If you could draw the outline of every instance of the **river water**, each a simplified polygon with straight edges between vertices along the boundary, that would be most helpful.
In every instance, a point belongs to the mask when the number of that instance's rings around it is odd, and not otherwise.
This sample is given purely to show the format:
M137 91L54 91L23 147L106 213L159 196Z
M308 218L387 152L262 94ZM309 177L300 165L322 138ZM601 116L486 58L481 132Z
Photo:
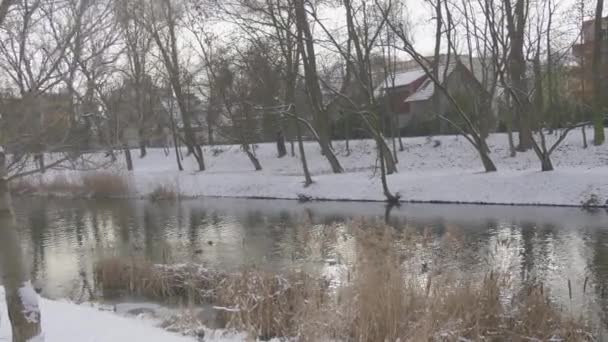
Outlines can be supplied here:
M152 202L144 200L82 200L20 197L15 199L16 216L21 228L22 242L35 284L50 298L70 298L77 301L86 300L93 294L93 268L97 259L112 256L143 257L158 263L198 262L221 270L237 270L249 266L277 272L295 265L317 268L349 262L353 254L346 225L363 220L370 226L386 223L398 230L422 237L426 243L417 245L413 263L420 263L421 273L436 266L467 274L473 272L485 272L499 268L506 269L518 280L541 281L551 288L552 295L568 306L605 311L608 288L608 213L603 210L588 212L572 208L413 204L390 208L380 203L311 202L206 198L174 202Z

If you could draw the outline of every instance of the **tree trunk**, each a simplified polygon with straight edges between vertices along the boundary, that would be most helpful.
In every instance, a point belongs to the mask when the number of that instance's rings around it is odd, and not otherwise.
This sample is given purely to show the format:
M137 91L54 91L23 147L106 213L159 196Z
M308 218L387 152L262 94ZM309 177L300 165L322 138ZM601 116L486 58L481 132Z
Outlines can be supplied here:
M384 161L386 161L386 168L384 172L392 174L397 172L396 163L392 156L391 151L384 138L380 130L379 125L376 124L378 120L375 120L373 125L370 121L364 114L360 114L363 121L374 138L379 149L383 150L378 152L383 158L382 164L384 168Z
M595 18L593 56L592 65L594 101L593 102L593 113L594 135L594 145L598 146L603 144L605 140L605 135L603 121L603 89L602 78L604 74L602 68L603 60L602 60L604 40L602 29L603 14L604 0L597 0L597 4Z
M195 145L195 152L196 150L195 158L199 167L199 171L205 171L205 167L204 158L203 152L201 147L197 142Z
M547 153L544 153L541 159L541 171L545 172L548 171L553 171L554 169L550 157Z
M39 164L39 168L41 173L45 173L46 172L45 161L44 153L42 152L38 154L37 155L38 162Z
M384 194L388 203L393 204L399 203L399 197L392 194L388 186L386 174L387 174L385 164L385 155L384 157L385 151L384 145L377 139L377 146L379 157L380 166L381 172L381 181Z
M383 151L382 154L384 157L386 164L386 173L390 175L397 172L396 161L393 157L391 150L386 142L384 138L380 133L377 139L378 145L382 147Z
M488 154L488 149L487 145L484 140L478 150L478 152L482 161L482 163L486 172L493 172L497 171L497 169L495 165L491 159Z
M390 126L392 144L393 152L393 157L396 164L398 164L399 163L397 149L396 145L395 130L395 126L394 117L395 116L391 115L391 119L392 123Z
M128 171L132 171L133 170L133 166L132 157L130 149L127 144L123 144L123 150L125 154L125 159Z
M350 141L351 129L349 119L345 113L344 118L344 133L345 139L346 155L350 157L351 152L350 147Z
M262 170L262 167L258 159L255 155L251 150L249 144L242 144L242 147L245 152L252 163L256 171L258 171Z
M145 140L143 129L140 129L139 132L139 140L140 154L140 158L144 158L147 154L146 145L146 138Z
M181 162L181 158L179 146L179 141L177 135L175 124L173 118L170 118L172 136L173 142L176 158L177 165L179 171L183 171L183 167Z
M308 167L306 158L305 153L300 124L299 120L296 113L294 113L295 117L294 119L295 123L299 150L303 171L305 178L305 187L307 187L313 183Z
M508 141L509 145L510 157L513 158L515 157L517 152L515 146L514 142L512 124L512 120L508 120L507 125Z
M398 133L399 147L399 151L401 151L401 152L405 150L404 144L403 141L401 134L401 133L400 129Z
M524 38L526 25L527 0L516 0L514 11L512 8L512 0L502 0L506 10L508 35L511 41L508 59L508 69L516 104L516 117L519 130L519 143L517 147L517 151L526 151L532 147L532 135L527 133L531 130L529 116L529 109L527 95L528 94L526 81L525 77L526 73L526 63L524 55Z
M586 131L586 127L584 124L581 128L583 142L583 146L585 149L588 148L587 138Z
M277 150L278 158L281 158L287 155L287 150L285 144L285 139L282 130L280 130L277 134Z
M41 315L38 303L38 297L27 275L25 269L19 236L14 217L11 200L5 168L5 154L0 151L0 268L2 283L4 287L8 313L12 329L12 342L43 341L41 330Z
M214 145L214 132L211 124L209 122L207 126L208 136L208 145Z

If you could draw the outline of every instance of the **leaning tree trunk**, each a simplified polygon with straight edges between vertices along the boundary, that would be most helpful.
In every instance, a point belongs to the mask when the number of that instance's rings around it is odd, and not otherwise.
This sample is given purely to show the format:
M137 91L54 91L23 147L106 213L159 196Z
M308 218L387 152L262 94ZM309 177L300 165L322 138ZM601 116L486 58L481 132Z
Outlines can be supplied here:
M378 151L380 164L381 174L381 181L384 195L385 195L387 202L391 204L395 204L399 203L399 199L400 199L398 195L393 195L389 189L386 175L385 160L385 149L381 143L377 139L378 147L377 145ZM390 155L390 149L389 152Z
M307 187L313 183L308 167L304 147L301 130L300 123L296 113L294 120L295 121L298 144L301 161L304 175L305 177L305 187Z
M255 155L251 150L249 144L242 144L242 147L245 152L253 165L256 171L261 171L262 169L262 167L258 159Z
M5 166L5 154L0 151L0 268L2 283L4 287L8 313L12 330L12 342L43 341L41 330L41 315L38 303L38 297L29 279L25 270L19 237L13 213Z
M385 140L383 134L379 133L376 139L377 139L378 145L383 149L383 153L384 159L386 163L386 172L390 175L397 172L396 161L393 157L391 150Z
M132 171L133 169L133 165L131 152L129 146L125 143L123 143L123 150L125 154L125 159L128 171Z
M374 120L374 124L371 123L364 113L360 113L361 118L374 138L377 144L378 149L380 149L383 151L379 151L380 154L386 162L386 168L385 172L389 174L389 175L397 172L396 162L392 155L391 151L382 134L380 130L379 125L376 124L378 120ZM381 163L384 165L384 162Z
M490 157L489 156L489 148L484 138L480 138L480 139L476 141L476 147L482 161L482 163L486 172L493 172L497 171L497 169L494 163Z

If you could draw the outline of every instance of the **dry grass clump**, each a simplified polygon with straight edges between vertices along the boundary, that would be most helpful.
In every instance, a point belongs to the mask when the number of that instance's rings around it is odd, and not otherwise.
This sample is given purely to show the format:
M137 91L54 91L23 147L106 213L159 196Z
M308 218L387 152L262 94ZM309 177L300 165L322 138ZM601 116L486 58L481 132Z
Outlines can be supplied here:
M227 278L219 284L217 291L217 303L221 319L228 327L247 331L254 336L267 340L276 337L294 336L298 335L302 316L302 309L309 303L321 304L327 300L328 293L326 284L323 280L315 279L302 272L292 272L284 276L275 275L257 271L246 271Z
M185 301L196 303L207 302L213 299L216 285L226 276L219 272L214 272L202 267L191 265L178 265L170 266L153 264L139 258L121 258L115 257L102 260L95 266L95 280L102 288L106 296L112 296L126 293L135 294L156 300Z
M327 338L350 341L425 341L436 340L443 341L480 340L503 341L546 340L553 337L566 341L588 341L588 329L583 321L573 318L561 310L540 287L524 286L522 290L515 289L508 275L490 273L480 279L465 275L422 273L420 269L408 266L399 255L394 241L399 237L388 227L367 227L353 230L357 259L351 270L351 281L337 290L337 300L330 307L319 310L305 320L318 320L303 336L315 336L307 340L317 340Z
M64 174L54 175L50 180L36 180L28 177L16 180L11 182L11 191L16 194L23 195L39 194L58 195L69 195L78 196L83 194L83 187L80 183L72 181Z
M88 196L98 198L108 198L125 197L129 195L129 186L127 178L123 175L107 172L86 172L76 179L72 179L63 174L59 174L55 175L50 178L36 180L28 177L16 180L11 182L11 191L16 194L26 195L31 194L68 196L77 197ZM168 192L165 192L164 196L168 196Z
M54 194L72 194L77 195L82 193L83 189L82 185L77 183L70 180L64 175L58 175L53 177L51 181L42 183L41 187L44 192Z
M123 175L107 172L87 172L82 175L81 179L83 188L91 196L97 198L105 198L124 197L129 194L129 187L128 180Z
M175 200L179 198L179 194L171 187L167 185L158 185L148 196L148 197L151 201L174 200Z
M28 179L21 178L10 182L10 189L13 194L20 195L30 195L35 193L38 191L38 187L32 182Z

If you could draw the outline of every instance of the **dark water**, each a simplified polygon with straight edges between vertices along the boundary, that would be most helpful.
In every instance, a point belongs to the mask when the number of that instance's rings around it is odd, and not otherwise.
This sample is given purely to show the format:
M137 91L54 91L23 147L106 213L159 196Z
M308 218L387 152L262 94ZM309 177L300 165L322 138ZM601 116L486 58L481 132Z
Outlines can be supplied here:
M567 305L582 307L604 307L603 293L608 298L608 213L604 210L591 213L572 208L433 205L403 205L388 212L382 203L332 203L328 202L300 204L292 201L209 199L156 203L140 200L115 200L109 201L26 198L16 198L15 205L18 220L22 228L22 242L29 260L33 277L45 296L53 298L69 297L76 300L88 299L94 262L100 258L110 256L143 256L155 262L201 262L213 267L230 270L251 266L277 271L296 265L317 268L348 262L356 252L353 248L345 222L360 218L388 223L399 231L423 237L424 244L403 247L417 249L413 260L423 268L444 267L464 274L495 269L509 270L515 279L535 279L548 284L553 295ZM572 300L567 285L568 279L571 283Z

